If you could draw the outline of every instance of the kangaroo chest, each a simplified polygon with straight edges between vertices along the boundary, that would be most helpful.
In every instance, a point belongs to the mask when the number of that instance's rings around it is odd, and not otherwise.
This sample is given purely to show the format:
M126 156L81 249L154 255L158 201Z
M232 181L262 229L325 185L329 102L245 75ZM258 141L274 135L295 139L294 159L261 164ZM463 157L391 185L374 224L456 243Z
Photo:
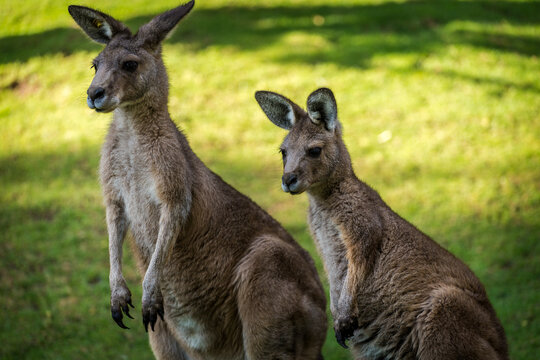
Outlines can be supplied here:
M159 230L161 202L157 190L158 175L152 169L152 158L136 137L130 135L126 132L118 132L114 138L114 146L105 146L102 158L108 169L107 173L102 172L102 182L107 191L112 192L123 202L130 229L139 252L145 260L149 261L154 250ZM197 254L188 249L178 256L177 263L173 266L164 269L161 285L161 289L164 301L166 317L171 330L192 354L196 360L201 353L200 358L215 359L208 351L218 347L224 336L232 336L223 330L224 324L210 324L208 320L214 317L208 310L212 308L211 302L213 289L196 285L207 282L198 279L200 268L190 263ZM234 354L228 358L236 358ZM236 337L240 338L240 333Z
M156 186L149 163L142 154L133 151L140 146L132 139L120 138L118 147L108 160L114 169L113 175L105 186L110 187L109 191L114 191L123 201L130 229L140 254L148 261L153 253L159 230L159 207L160 203L156 190ZM178 292L174 284L166 279L177 278L177 274L164 273L164 281L161 285L165 302L166 311L172 331L184 341L185 345L197 351L203 350L212 344L212 340L208 335L203 322L199 320L197 308L186 306L184 294ZM186 273L185 269L175 269Z
M135 241L143 256L148 258L152 252L156 241L159 229L159 208L160 202L156 189L156 180L151 167L151 158L141 149L141 145L137 138L121 131L114 140L116 146L106 147L101 160L106 162L108 169L106 175L102 174L102 183L106 191L111 192L122 201L130 229Z
M310 201L309 220L310 229L324 263L325 269L328 277L330 289L330 303L331 311L335 318L338 312L338 301L344 284L348 263L346 256L346 249L338 227L332 220L332 214L322 206L317 206L316 201ZM356 353L362 354L362 358L369 359L382 359L387 357L393 349L392 346L388 347L379 344L379 334L380 327L376 326L369 326L373 320L372 307L373 305L370 300L363 298L361 294L358 299L352 300L359 302L359 306L360 315L359 319L364 326L356 330L353 337L349 341L350 344L360 344L354 347ZM385 340L380 341L384 345Z

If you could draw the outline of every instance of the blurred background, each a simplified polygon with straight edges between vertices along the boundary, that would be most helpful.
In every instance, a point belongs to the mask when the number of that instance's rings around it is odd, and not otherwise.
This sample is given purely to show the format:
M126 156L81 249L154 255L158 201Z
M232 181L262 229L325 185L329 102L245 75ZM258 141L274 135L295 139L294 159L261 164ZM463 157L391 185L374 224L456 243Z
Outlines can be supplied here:
M308 93L324 85L336 93L340 118L357 175L376 189L392 208L466 262L482 280L506 330L512 359L537 359L540 348L540 3L531 1L236 0L197 0L194 10L164 44L164 58L170 75L170 114L185 132L194 150L208 166L275 216L315 258L324 282L328 285L306 226L307 196L292 197L280 190L281 163L278 147L286 132L269 123L254 99L255 90L273 90L304 106ZM152 359L140 315L141 282L126 244L124 273L134 296L136 320L129 321L130 330L120 330L109 315L108 243L97 173L100 147L112 115L95 113L86 106L86 90L92 79L91 61L102 48L85 37L67 13L68 0L0 0L0 309L0 359ZM97 1L75 3L95 7L127 23L133 31L157 13L178 5L180 1ZM324 351L325 359L349 359L348 352L337 345L330 329Z

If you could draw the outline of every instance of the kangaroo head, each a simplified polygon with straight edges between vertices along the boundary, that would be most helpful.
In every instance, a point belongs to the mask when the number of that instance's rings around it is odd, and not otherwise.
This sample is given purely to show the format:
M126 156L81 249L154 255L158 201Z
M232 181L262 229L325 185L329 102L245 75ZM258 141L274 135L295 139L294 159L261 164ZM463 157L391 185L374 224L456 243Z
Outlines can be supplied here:
M326 183L336 167L342 161L343 145L341 138L341 127L337 119L337 105L332 91L326 88L321 88L310 94L307 100L307 112L285 97L276 93L265 91L256 92L255 97L262 109L270 120L276 125L289 131L280 148L284 167L282 181L282 189L293 194L298 194L322 184Z
M164 65L161 56L161 43L178 22L191 10L194 4L193 0L185 4L156 16L149 22L141 27L135 35L121 22L102 12L87 7L71 5L67 9L76 22L92 40L107 45L93 61L92 66L96 72L88 91L87 103L90 108L100 112L109 112L119 107L136 104L146 99L153 101L157 99L166 103L168 92L168 81Z

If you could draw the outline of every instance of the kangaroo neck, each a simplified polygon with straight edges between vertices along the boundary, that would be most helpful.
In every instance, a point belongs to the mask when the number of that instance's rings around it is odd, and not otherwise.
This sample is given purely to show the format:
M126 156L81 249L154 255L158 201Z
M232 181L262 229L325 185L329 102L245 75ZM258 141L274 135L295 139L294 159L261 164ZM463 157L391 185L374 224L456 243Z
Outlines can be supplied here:
M347 196L351 191L359 182L353 172L346 174L339 172L339 174L334 173L327 179L323 182L312 185L307 192L310 200L318 204L322 204L331 202L335 199L340 197Z
M144 136L154 129L159 128L164 124L172 121L168 111L167 100L163 101L158 100L154 101L148 98L143 98L141 101L120 107L115 109L113 117L116 123L123 128L127 128L133 131L138 135Z

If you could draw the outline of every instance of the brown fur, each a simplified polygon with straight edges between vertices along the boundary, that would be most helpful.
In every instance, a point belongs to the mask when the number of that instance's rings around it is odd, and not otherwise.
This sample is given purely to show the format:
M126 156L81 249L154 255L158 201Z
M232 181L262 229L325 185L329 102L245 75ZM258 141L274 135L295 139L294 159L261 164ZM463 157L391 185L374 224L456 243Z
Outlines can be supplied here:
M312 234L324 262L329 279L331 307L338 342L344 346L347 338L355 359L508 359L506 338L502 327L487 297L484 287L466 265L390 209L375 191L355 176L348 152L342 139L341 126L337 119L337 107L332 91L323 88L312 93L308 99L307 112L283 96L269 92L256 92L257 100L271 121L283 128L290 130L281 147L284 157L283 189L294 194L307 191L310 200L309 223Z
M77 22L91 38L107 45L94 62L97 72L88 91L90 107L103 112L114 111L113 120L102 149L100 173L109 230L111 309L114 320L124 328L123 315L129 315L131 295L121 271L122 244L128 229L143 279L142 315L145 328L150 325L150 344L157 359L315 359L319 357L326 332L325 296L312 259L277 222L247 197L239 193L206 167L192 151L186 139L171 120L167 110L168 80L161 56L160 41L193 6L191 2L156 17L133 35L124 25L105 14L85 7L70 6L69 11Z

